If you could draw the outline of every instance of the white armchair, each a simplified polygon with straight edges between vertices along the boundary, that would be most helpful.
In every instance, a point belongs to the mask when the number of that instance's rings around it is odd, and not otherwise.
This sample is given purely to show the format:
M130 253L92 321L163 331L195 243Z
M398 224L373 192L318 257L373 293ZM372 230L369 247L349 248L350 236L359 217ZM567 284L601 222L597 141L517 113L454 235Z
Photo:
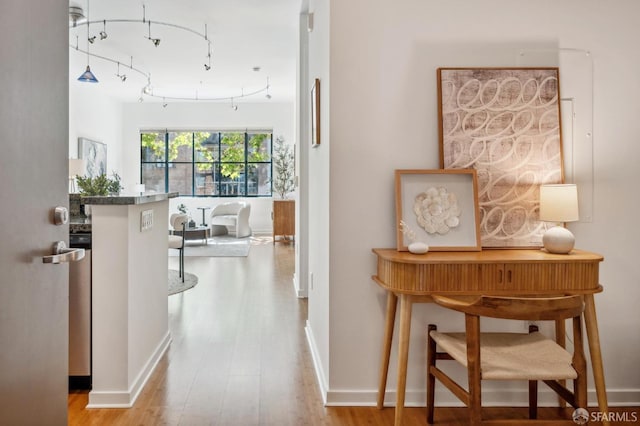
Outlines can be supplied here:
M249 220L251 205L245 202L230 202L217 205L212 210L210 216L211 236L226 234L230 232L235 234L236 238L246 237L251 235L251 229L249 225Z

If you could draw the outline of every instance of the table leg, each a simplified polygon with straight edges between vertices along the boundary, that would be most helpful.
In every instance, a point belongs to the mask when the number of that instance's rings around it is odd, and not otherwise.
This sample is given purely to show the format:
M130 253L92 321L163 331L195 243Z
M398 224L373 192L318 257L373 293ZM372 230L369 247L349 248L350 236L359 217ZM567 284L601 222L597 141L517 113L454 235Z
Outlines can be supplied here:
M205 209L202 209L202 222L201 226L206 226L205 215Z
M599 410L607 420L603 420L602 424L605 426L611 425L608 419L609 415L603 366L595 306L593 293L584 295L585 305L585 309L584 314L589 348L595 385Z
M387 292L387 301L384 338L383 344L382 363L380 371L377 404L378 409L383 409L384 403L390 358L395 321L397 302L397 296L391 292Z
M411 296L403 293L400 297L400 318L399 339L398 362L397 394L395 412L395 426L401 426L402 422L406 388L407 365L408 359L410 336L412 305Z

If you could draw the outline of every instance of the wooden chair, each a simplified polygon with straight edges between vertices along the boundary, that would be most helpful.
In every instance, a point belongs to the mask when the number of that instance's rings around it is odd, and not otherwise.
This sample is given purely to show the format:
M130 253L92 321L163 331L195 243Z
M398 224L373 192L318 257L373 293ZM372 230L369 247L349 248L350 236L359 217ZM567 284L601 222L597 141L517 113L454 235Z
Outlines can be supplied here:
M427 356L427 424L433 424L435 378L443 384L469 408L469 425L504 424L535 424L537 415L537 382L541 380L575 408L587 408L586 363L584 354L581 323L581 317L584 307L582 296L572 296L548 298L493 297L483 296L454 298L434 295L433 299L438 305L465 313L465 333L439 333L435 325L429 325ZM529 420L482 421L481 380L524 380L529 382ZM572 317L574 350L572 355L554 341L547 338L536 330L529 333L480 333L480 319L482 317L538 321L546 320L563 321ZM468 391L459 385L436 366L436 360L455 360L468 369ZM568 379L573 380L573 392L566 388L563 383ZM436 352L436 345L444 351ZM576 424L571 420L566 420L567 424Z

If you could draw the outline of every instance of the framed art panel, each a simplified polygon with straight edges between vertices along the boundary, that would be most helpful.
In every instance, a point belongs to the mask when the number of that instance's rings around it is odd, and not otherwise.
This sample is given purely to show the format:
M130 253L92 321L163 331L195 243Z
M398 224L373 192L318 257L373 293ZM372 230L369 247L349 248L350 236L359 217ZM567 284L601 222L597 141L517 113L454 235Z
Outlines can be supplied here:
M103 143L87 139L88 138L78 137L78 154L80 158L85 160L85 172L84 176L93 178L107 173L107 145Z
M320 80L316 78L313 86L311 92L311 137L312 147L316 147L319 146L321 140L320 139Z
M479 228L478 191L476 171L470 170L395 170L396 215L397 223L397 250L406 252L410 243L415 241L426 243L431 251L481 251Z
M439 68L437 72L439 109L440 164L445 169L476 169L478 178L481 240L484 248L529 248L541 246L544 226L539 219L539 188L541 184L563 182L563 169L558 68Z

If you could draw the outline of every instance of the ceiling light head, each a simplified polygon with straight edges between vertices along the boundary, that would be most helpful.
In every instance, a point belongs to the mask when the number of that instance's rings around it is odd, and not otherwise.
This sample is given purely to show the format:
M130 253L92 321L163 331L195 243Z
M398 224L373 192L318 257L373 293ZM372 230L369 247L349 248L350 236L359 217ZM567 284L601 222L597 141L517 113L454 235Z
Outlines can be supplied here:
M270 99L273 97L268 93L264 96L268 99Z
M143 93L149 95L151 95L153 91L152 87L149 85L148 85L143 88Z
M88 41L92 44L95 42L96 38L96 36L91 36L93 37L88 37Z
M155 47L158 47L161 41L159 38L148 38L151 40Z
M237 105L233 105L232 108L232 110L236 111L238 110L238 106Z
M255 72L259 72L261 69L261 67L259 66L255 66L251 69Z
M140 96L138 100L139 103L142 103L144 100L142 96Z
M211 66L207 64L204 64L205 70L207 71L211 69Z
M121 82L125 82L127 78L126 74L118 75L118 74L116 75L120 78Z
M99 36L100 34L100 40L103 40L107 38L108 36L106 32L104 31L100 31Z

